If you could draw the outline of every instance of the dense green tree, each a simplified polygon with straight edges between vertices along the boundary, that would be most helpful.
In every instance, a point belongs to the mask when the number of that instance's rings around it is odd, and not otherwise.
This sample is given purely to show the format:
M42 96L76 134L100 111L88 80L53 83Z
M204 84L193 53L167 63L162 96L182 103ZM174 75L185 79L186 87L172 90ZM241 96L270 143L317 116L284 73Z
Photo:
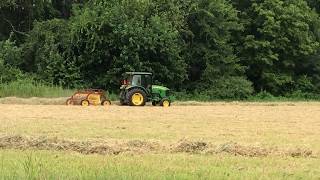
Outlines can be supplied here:
M319 0L151 0L1 0L0 5L0 74L3 83L21 78L26 73L37 79L66 87L90 87L103 88L114 91L118 89L121 74L126 71L149 71L154 73L157 82L178 90L198 93L209 99L243 99L253 93L252 83L256 92L262 92L278 95L320 93L320 33Z
M308 3L310 7L315 9L319 14L320 10L320 0L307 0Z
M153 3L148 1L128 0L120 1L96 1L89 4L82 9L76 10L76 15L71 19L72 35L73 44L75 45L74 49L78 55L78 59L82 64L81 71L86 82L91 82L93 86L103 86L115 88L119 86L119 76L126 71L147 71L154 72L156 78L160 83L164 83L171 87L177 87L182 83L186 76L184 60L180 57L181 47L179 40L179 33L175 26L170 13L171 9L158 10L155 12Z
M245 32L241 34L238 46L242 63L249 68L247 70L247 75L254 84L257 91L265 90L276 95L282 95L295 90L295 85L303 77L304 81L312 79L308 76L308 70L301 71L301 65L309 62L309 56L315 54L319 48L319 44L314 29L315 23L319 23L319 17L315 12L310 9L305 1L301 0L266 0L260 1L241 2L235 5L242 11L241 16L245 25Z
M29 36L26 40L26 42L23 46L23 55L24 61L20 64L20 68L27 72L31 73L36 74L38 79L51 83L61 85L65 87L74 87L81 86L81 82L82 84L80 69L81 67L77 60L77 59L72 50L73 46L71 42L70 30L68 22L64 20L53 19L48 21L36 23L33 29L29 34Z
M4 40L9 36L11 32L14 32L18 39L24 38L27 34L33 27L33 23L36 21L42 21L49 20L55 18L66 18L70 17L71 13L71 9L73 4L83 3L85 0L22 0L24 1L18 0L1 0L0 5L0 39Z
M250 83L242 83L246 81L243 75L244 67L240 65L239 60L234 53L233 42L233 33L243 30L237 15L237 11L233 8L231 4L224 0L200 0L194 6L187 17L187 25L190 33L185 40L187 44L187 48L185 52L185 56L190 68L189 77L192 82L189 83L191 89L197 88L206 89L211 89L216 93L211 93L211 97L215 97L220 98L220 96L227 97L227 96L217 94L216 87L221 88L219 92L227 92L224 90L236 88L237 90L243 89L249 89L247 96L252 92ZM244 87L238 86L231 86L237 83L241 83ZM237 94L230 94L229 97L237 98ZM225 86L221 85L225 81ZM232 81L232 84L227 82Z
M0 6L0 38L3 39L7 38L11 32L14 32L18 39L24 38L31 29L34 21L41 21L54 18L54 17L58 16L59 12L52 6L51 0L26 0L22 1L18 0L5 0Z
M10 39L5 41L0 41L0 83L5 83L17 80L23 77L23 73L14 65L18 62L21 61L21 49L16 46L14 42L13 43Z

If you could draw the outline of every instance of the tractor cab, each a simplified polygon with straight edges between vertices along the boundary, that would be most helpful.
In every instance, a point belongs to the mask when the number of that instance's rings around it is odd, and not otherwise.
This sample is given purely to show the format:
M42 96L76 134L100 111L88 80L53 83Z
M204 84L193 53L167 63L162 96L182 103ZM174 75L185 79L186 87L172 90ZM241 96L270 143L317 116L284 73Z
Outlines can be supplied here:
M169 89L165 87L153 85L153 80L152 73L144 72L128 72L123 75L122 87L121 85L120 91L121 89L120 98L120 103L123 105L140 106L144 106L147 102L151 102L154 106L158 104L159 104L166 107L170 106L171 102L171 98L169 96Z
M132 72L128 72L124 74L124 79L122 83L122 86L139 86L145 88L147 90L151 91L152 85L152 73Z

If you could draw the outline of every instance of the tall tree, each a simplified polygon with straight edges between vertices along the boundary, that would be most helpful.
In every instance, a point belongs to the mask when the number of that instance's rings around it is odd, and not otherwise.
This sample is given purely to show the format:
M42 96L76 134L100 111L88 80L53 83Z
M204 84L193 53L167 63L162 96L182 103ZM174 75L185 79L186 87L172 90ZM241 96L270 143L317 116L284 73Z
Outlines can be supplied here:
M241 83L243 85L243 89L249 89L249 93L251 92L249 81L247 84L243 75L244 67L240 65L239 60L236 56L233 45L233 33L238 32L242 30L242 25L239 20L237 12L228 1L222 0L200 0L195 2L190 9L190 12L187 16L187 24L189 32L185 39L187 46L185 53L185 57L189 65L189 80L192 81L188 83L190 89L200 88L202 89L210 89L215 93L210 93L210 96L219 97L219 92L224 92L228 89L241 89L242 87L230 87L234 84ZM234 83L228 83L228 81L232 81ZM225 94L223 93L220 95L225 96ZM231 92L230 96L234 97Z
M302 71L299 65L309 62L308 57L316 53L319 48L319 44L314 29L314 25L319 22L319 16L309 7L305 1L301 0L269 0L257 1L238 2L234 2L241 12L241 16L245 25L245 30L240 36L240 40L238 45L242 63L248 67L247 71L247 75L254 84L257 91L264 90L271 92L276 95L281 95L295 90L295 85L300 79L305 77L308 73L306 70ZM310 77L305 78L310 81Z
M310 7L315 9L319 14L320 12L320 0L307 0L308 3Z
M147 71L154 72L156 78L160 83L164 83L171 87L179 87L186 77L185 64L184 60L180 56L182 48L177 27L180 22L175 19L171 15L179 16L179 14L172 13L173 9L157 9L154 2L134 0L126 0L116 1L111 0L109 1L92 1L88 3L83 7L76 7L74 11L76 15L66 22L54 20L44 22L37 25L32 32L27 44L27 49L31 49L28 56L30 61L24 65L29 65L28 70L48 79L55 83L59 83L63 85L71 84L71 79L74 78L72 82L78 82L77 79L82 79L84 86L97 87L112 89L118 89L120 76L126 71Z

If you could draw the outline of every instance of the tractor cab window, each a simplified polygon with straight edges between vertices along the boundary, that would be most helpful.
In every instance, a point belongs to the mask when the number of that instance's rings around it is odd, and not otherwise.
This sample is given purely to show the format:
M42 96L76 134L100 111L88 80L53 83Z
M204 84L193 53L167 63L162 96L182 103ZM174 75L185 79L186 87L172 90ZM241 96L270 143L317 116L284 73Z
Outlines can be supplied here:
M142 82L142 86L146 88L146 89L150 89L152 85L152 77L149 75L144 75L143 81Z
M141 75L134 75L132 78L132 80L131 85L134 86L141 86L142 85L141 80Z

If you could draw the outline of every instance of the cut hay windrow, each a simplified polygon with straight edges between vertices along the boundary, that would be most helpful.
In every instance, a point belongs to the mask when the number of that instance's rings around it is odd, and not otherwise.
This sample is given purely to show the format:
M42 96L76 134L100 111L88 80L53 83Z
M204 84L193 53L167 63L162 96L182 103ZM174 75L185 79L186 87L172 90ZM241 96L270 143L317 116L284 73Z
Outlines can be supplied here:
M191 141L184 139L172 144L162 144L157 142L153 142L136 140L124 142L110 143L107 141L80 141L64 140L55 138L39 137L29 137L16 135L18 136L0 136L0 149L32 150L64 151L75 152L86 155L93 154L106 155L133 154L163 153L178 153L201 154L206 155L221 154L237 156L252 157L283 156L281 157L306 157L319 158L319 156L310 149L301 147L288 149L275 147L269 148L271 147L246 146L231 142L223 144L217 145L199 141Z

